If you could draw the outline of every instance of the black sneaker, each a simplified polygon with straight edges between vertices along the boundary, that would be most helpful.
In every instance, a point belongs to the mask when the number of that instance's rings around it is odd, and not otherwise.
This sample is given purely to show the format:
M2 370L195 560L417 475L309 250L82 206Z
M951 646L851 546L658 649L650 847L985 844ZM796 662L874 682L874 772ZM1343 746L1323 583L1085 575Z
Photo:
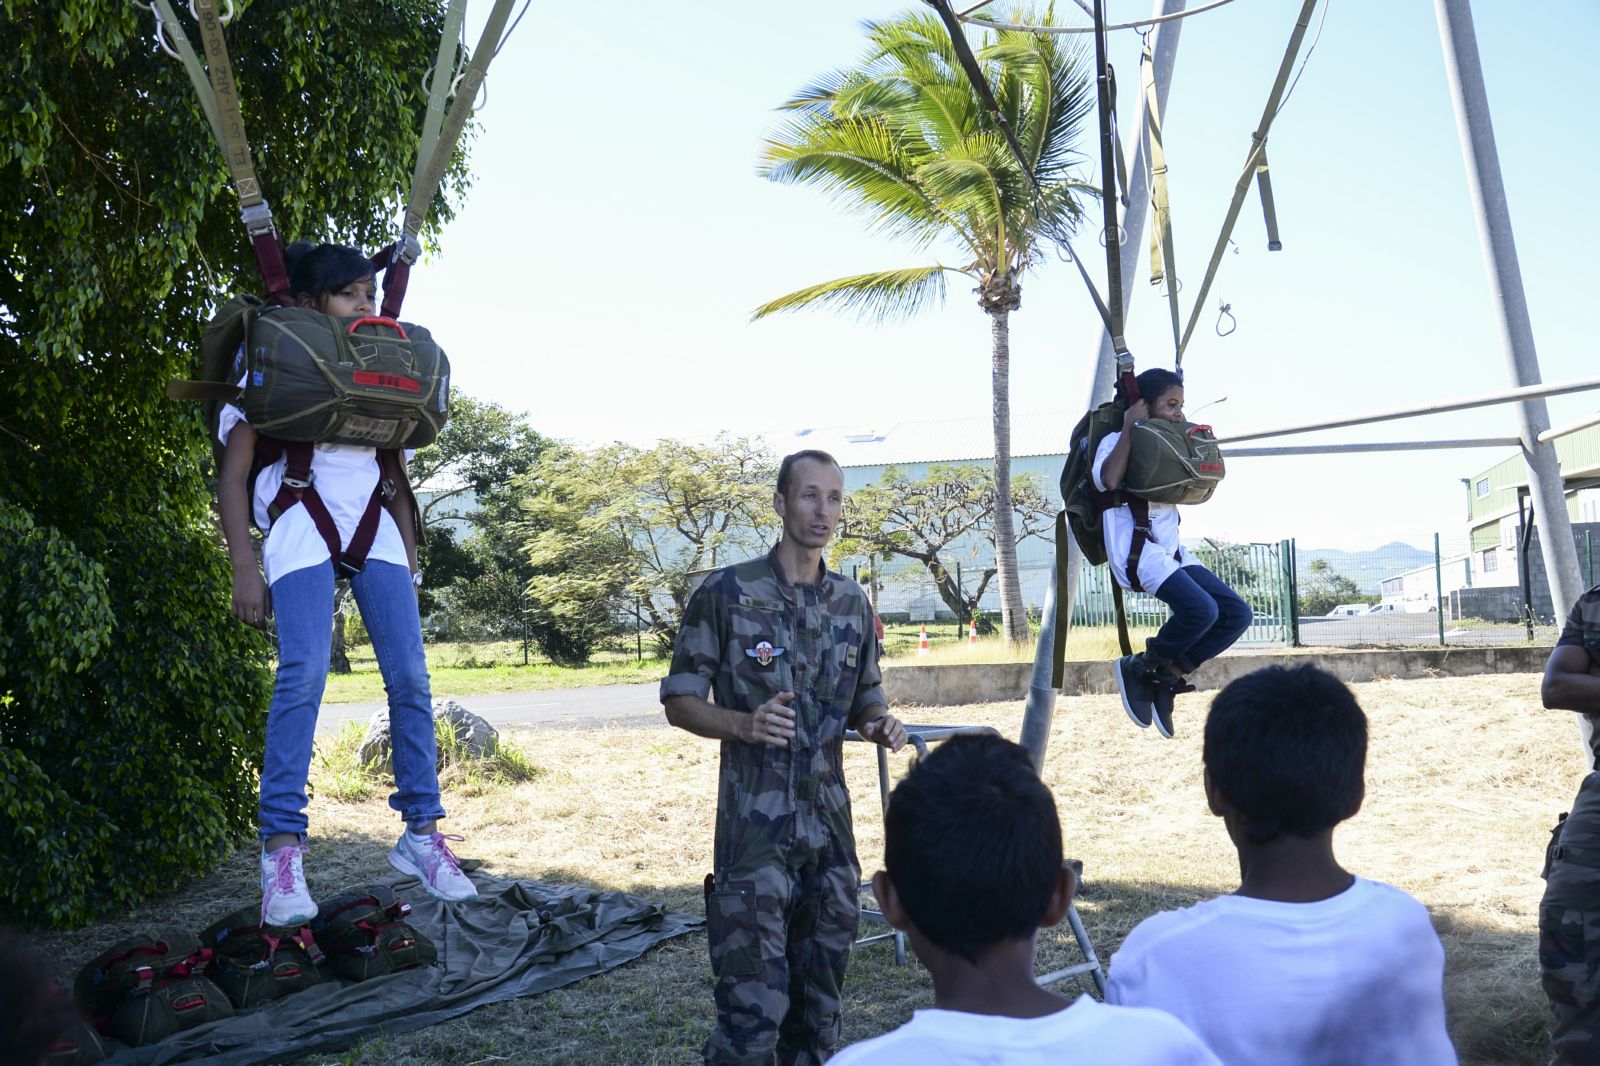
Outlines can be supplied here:
M1173 712L1175 695L1195 691L1195 686L1189 683L1182 677L1163 670L1157 680L1152 684L1153 694L1153 721L1160 735L1168 739L1174 738Z
M1115 674L1124 709L1132 721L1142 729L1151 726L1155 708L1155 692L1150 682L1151 672L1144 662L1142 655L1137 653L1120 658L1115 664Z

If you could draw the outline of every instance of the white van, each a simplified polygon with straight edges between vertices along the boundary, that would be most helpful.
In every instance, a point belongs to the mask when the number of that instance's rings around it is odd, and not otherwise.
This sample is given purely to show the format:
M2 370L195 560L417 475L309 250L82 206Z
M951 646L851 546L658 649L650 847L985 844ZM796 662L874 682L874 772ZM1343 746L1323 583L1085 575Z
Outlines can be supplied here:
M1368 604L1360 603L1356 604L1339 604L1327 613L1326 617L1347 617L1367 613Z

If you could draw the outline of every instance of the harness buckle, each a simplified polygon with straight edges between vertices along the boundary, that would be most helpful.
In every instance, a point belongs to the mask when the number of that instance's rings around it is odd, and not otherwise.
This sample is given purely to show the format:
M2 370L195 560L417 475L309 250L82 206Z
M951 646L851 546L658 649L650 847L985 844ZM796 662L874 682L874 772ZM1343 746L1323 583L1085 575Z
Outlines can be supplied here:
M420 243L415 236L403 232L396 243L394 257L404 262L407 267L413 266L421 254L422 250Z
M365 566L353 565L342 557L335 561L336 576L346 578L350 578L362 572Z
M275 226L270 205L264 199L261 202L240 208L240 214L249 235L253 237L275 232Z
M387 478L382 478L379 482L377 487L384 501L392 501L396 496L397 492L397 488L393 479Z
M282 480L282 484L297 492L302 492L310 487L314 479L314 476L309 476L303 480L292 477L286 473Z

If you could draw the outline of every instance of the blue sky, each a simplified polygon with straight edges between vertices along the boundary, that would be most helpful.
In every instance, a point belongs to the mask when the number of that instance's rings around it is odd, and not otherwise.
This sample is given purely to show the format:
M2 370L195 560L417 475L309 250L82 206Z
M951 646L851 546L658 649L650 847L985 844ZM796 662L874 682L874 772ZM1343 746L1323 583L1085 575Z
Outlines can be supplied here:
M818 0L802 5L626 5L599 16L569 6L554 14L537 1L492 69L468 199L411 285L406 317L429 323L450 351L458 389L526 413L539 432L582 442L678 437L989 414L989 323L963 286L952 285L945 307L882 326L818 311L749 322L756 304L812 282L868 270L958 259L955 248L920 250L867 234L812 188L778 186L755 176L754 155L780 101L820 73L855 60L864 42L858 23L921 5ZM1258 201L1251 195L1185 361L1190 409L1226 397L1203 414L1222 434L1498 390L1512 383L1496 327L1431 3L1332 0L1323 35L1268 142L1284 251L1267 253ZM1585 252L1600 244L1591 189L1599 164L1584 56L1600 38L1600 6L1586 0L1478 1L1474 15L1544 380L1552 382L1600 373L1591 318L1594 268ZM1466 496L1460 480L1502 458L1498 450L1236 461L1216 498L1185 514L1185 534L1354 548L1463 535ZM1241 0L1186 20L1165 124L1179 275L1196 290L1298 7L1287 0ZM1070 264L1049 261L1025 281L1022 309L1011 317L1013 411L1071 411L1083 403L1100 324ZM1279 442L1514 435L1514 409L1505 406ZM1165 310L1142 275L1135 283L1129 338L1142 367L1171 364ZM1136 114L1138 36L1113 34L1125 132ZM1556 424L1597 409L1600 394L1551 399ZM1213 332L1218 297L1231 303L1240 328L1225 340ZM1108 0L1113 21L1148 15L1148 0ZM1084 178L1096 175L1092 132L1086 130ZM1076 241L1093 249L1098 225Z

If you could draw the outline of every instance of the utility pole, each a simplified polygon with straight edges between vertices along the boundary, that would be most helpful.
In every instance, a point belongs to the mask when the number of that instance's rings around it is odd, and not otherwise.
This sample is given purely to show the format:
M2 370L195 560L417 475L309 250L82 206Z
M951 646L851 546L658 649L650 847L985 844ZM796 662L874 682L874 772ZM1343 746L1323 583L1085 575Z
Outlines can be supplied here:
M1527 386L1541 383L1535 343L1521 275L1469 0L1434 0L1447 75L1482 249L1493 292L1496 322L1514 386ZM1539 436L1551 427L1545 399L1537 398L1518 403L1521 445L1529 479L1530 496L1554 610L1557 621L1584 591L1565 497L1564 484L1553 442L1540 443ZM1593 767L1588 716L1578 716L1586 755Z
M1069 560L1066 590L1058 595L1055 566L1050 567L1040 620L1035 657L1019 743L1028 749L1036 766L1042 768L1057 695L1051 679L1055 626L1070 627L1081 555L1069 532ZM1128 306L1143 247L1142 236L1150 204L1149 183L1142 134L1138 138L1128 178L1128 205L1120 222L1124 237L1120 250L1123 306ZM1157 104L1165 115L1167 99L1183 18L1156 24L1151 31ZM1112 339L1103 324L1095 326L1096 357L1085 411L1110 392L1113 379ZM1155 0L1153 16L1177 14L1185 9L1186 0ZM1145 103L1141 94L1134 131L1142 131L1145 126Z

